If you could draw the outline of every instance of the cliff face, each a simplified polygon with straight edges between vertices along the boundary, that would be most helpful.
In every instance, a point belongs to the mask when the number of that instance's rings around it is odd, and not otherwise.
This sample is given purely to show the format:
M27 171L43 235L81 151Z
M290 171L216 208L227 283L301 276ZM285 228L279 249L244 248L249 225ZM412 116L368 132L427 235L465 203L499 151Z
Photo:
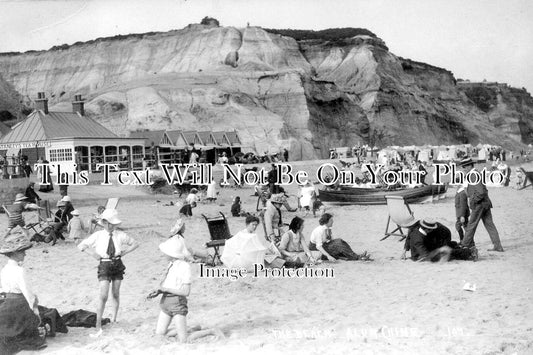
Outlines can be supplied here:
M480 142L514 146L532 139L533 105L531 97L525 91L518 95L511 88L499 94L498 104L488 112L481 108L447 70L395 57L379 38L363 35L333 41L317 40L295 40L254 27L242 28L191 25L183 30L94 41L59 50L0 56L0 71L6 80L26 97L35 98L38 91L45 91L51 102L52 110L70 110L70 101L74 94L81 93L88 100L86 111L118 134L139 129L208 129L219 130L238 129L246 149L261 152L289 147L293 159L324 157L330 147L369 143L373 145Z

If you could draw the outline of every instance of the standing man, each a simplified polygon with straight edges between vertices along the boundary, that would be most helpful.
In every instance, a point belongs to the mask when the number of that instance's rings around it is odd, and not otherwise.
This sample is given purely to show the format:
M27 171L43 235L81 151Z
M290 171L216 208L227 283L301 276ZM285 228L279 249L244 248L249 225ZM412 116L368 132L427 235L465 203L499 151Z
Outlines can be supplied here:
M289 153L287 149L288 148L284 148L283 154L284 162L288 162L289 160Z
M502 247L498 232L492 218L491 208L493 207L490 199L488 193L486 186L480 181L477 184L468 186L466 190L468 196L470 208L471 210L469 222L465 230L465 235L460 244L473 250L475 249L474 236L479 221L482 220L493 244L493 247L487 251L493 251L502 252L504 251ZM460 166L465 174L472 171L476 171L472 159L467 157L460 161Z
M101 215L101 221L105 229L95 232L77 246L82 252L84 251L99 261L97 274L99 282L99 289L100 289L97 313L96 328L97 332L90 337L99 337L102 333L102 317L108 297L110 286L114 305L113 322L116 322L119 305L119 299L121 282L123 278L125 267L120 258L137 249L139 245L135 240L116 228L121 222L117 215L117 210L107 209Z

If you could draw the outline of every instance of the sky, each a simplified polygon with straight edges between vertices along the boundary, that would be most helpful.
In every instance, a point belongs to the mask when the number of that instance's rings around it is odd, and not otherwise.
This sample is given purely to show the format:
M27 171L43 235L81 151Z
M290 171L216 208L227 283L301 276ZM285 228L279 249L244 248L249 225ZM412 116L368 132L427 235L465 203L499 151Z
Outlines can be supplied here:
M340 27L354 27L367 28L385 41L391 52L396 55L447 69L453 72L456 78L478 81L484 80L501 82L533 92L533 1L526 0L268 0L38 0L0 0L0 52L48 49L55 45L123 34L180 29L191 23L199 23L204 16L216 17L223 26L244 27L248 24L265 28L320 29Z

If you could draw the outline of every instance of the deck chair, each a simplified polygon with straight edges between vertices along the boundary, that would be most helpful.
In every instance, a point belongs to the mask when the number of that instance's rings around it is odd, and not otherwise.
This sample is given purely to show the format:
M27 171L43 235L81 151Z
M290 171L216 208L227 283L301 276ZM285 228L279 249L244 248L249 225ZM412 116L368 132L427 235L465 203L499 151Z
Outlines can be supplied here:
M403 241L408 235L403 233L402 228L407 228L417 222L409 206L402 196L385 196L387 202L387 206L389 211L389 215L385 232L384 236L381 241L391 236L397 236L401 237L400 241ZM389 226L391 225L391 221L398 226L393 230L389 232Z
M120 198L109 198L105 206L106 209L117 209L118 203Z
M524 173L525 177L524 183L522 188L525 188L529 186L532 186L533 189L533 171L526 171L522 169L523 173ZM526 182L529 181L529 184Z
M214 267L217 263L221 264L220 256L220 248L225 245L226 240L232 237L229 228L227 221L223 213L219 212L220 216L212 217L207 217L206 215L202 214L207 223L211 238L211 240L205 244L207 248L214 248L214 254L212 258L212 264Z
M35 234L46 234L50 226L50 224L53 220L52 214L51 212L49 200L41 200L36 203L40 208L38 211L38 222L27 224L26 227L28 229L32 229Z

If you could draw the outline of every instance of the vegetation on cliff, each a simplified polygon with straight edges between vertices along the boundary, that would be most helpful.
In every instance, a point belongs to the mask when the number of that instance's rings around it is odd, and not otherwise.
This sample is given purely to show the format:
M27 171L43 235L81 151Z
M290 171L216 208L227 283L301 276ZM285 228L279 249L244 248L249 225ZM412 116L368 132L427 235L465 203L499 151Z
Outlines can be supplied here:
M346 38L350 38L355 36L362 35L371 36L369 37L378 38L373 32L363 28L349 28L335 28L322 30L318 31L308 30L279 29L269 29L265 28L264 30L271 33L275 34L279 34L283 36L291 37L298 41L301 40L308 40L319 39L329 41L334 41Z

